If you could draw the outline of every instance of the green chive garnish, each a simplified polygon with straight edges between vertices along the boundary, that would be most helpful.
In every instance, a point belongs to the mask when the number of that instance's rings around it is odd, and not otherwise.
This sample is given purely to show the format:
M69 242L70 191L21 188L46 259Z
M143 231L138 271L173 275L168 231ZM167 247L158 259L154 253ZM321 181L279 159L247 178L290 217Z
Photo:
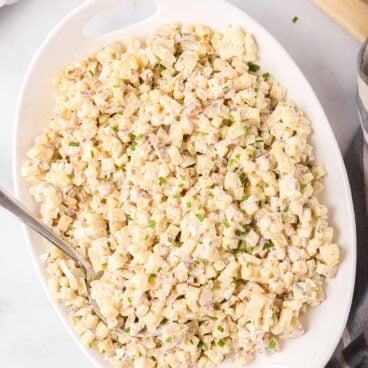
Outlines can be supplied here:
M272 242L265 242L263 246L262 250L267 250L275 246L274 245Z
M219 341L218 339L218 344L221 348L222 347L226 344L225 343L221 338Z
M249 71L252 72L257 72L260 68L260 66L250 61L248 63Z

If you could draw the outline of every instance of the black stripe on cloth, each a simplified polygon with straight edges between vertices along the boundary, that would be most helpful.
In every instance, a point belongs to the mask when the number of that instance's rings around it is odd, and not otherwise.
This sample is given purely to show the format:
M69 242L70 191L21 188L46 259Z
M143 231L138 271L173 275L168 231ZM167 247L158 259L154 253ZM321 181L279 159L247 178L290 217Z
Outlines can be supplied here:
M357 338L348 345L342 352L344 359L347 364L349 368L368 368L368 350L365 338L364 333Z
M366 56L368 59L368 50L367 52L368 44L368 38L362 45L358 54L357 63L358 74L361 79L367 84L368 84L368 74L364 67L365 60Z
M362 128L364 129L367 134L368 134L368 112L364 105L359 93L357 93L357 98L356 96L358 111L360 116Z
M366 199L365 192L365 185L363 159L363 145L365 144L362 131L359 128L345 156L345 162L351 187L353 201L356 220L357 240L357 267L355 287L352 305L348 322L348 328L351 338L354 339L364 332L368 327L368 235L368 220Z
M327 365L326 364L325 368L341 368L338 362L336 357L334 356L335 357L331 358Z
M352 194L356 219L357 235L357 253L358 251L356 281L352 306L349 317L347 326L351 337L353 340L344 350L341 340L333 356L325 368L346 368L346 364L340 365L339 361L345 361L349 368L368 368L368 363L367 356L368 350L365 341L363 345L361 339L365 330L368 329L368 220L365 191L365 185L363 159L363 148L365 143L362 130L359 128L346 154L344 159L351 187ZM358 364L357 366L350 366L348 362ZM352 354L358 354L356 359L351 357ZM357 350L359 346L362 351ZM353 341L359 338L358 342ZM342 352L343 356L339 356Z

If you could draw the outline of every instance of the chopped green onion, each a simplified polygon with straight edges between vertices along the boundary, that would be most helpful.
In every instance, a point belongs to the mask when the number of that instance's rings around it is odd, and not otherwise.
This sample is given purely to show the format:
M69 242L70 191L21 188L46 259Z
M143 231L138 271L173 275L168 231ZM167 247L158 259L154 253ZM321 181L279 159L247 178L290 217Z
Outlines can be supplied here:
M208 345L202 341L199 341L198 346L198 347L203 349L204 350L208 350Z
M160 267L157 269L157 273L159 273L162 269L162 267Z
M240 154L236 154L235 157L236 159L240 159L241 155Z
M300 187L300 192L303 194L305 190L306 186L306 184L302 184Z
M141 134L137 135L133 134L130 134L130 140L131 138L130 147L133 152L135 150L138 143L136 142L144 136Z
M226 218L224 221L224 226L227 228L231 227L230 226L229 222L228 222Z
M180 188L182 188L184 185L184 183L179 183L178 186Z
M114 83L113 88L121 88L121 85L119 84L115 84Z
M161 64L159 64L160 71L163 71L167 69L165 65Z
M192 345L194 344L193 340L191 339L189 340Z
M209 316L210 319L214 321L218 320L218 317L214 316Z
M69 146L78 147L79 145L79 143L72 141L70 141L69 144Z
M151 229L155 229L154 228L156 224L156 221L154 220L150 220L148 225Z
M286 206L283 210L283 212L287 212L289 210L289 206Z
M292 22L295 23L298 21L298 17L296 16L295 15L292 19Z
M168 240L171 244L173 241L174 240L170 237L168 237Z
M191 202L186 202L186 206L187 208L191 208Z
M90 70L88 71L91 76L94 77L94 74L92 70Z
M271 350L272 349L276 347L276 341L273 339L271 339L268 344L268 346Z
M91 158L94 158L95 156L94 152L92 149L90 152Z
M116 113L119 115L123 115L123 111L121 110Z
M263 73L262 76L264 79L268 79L266 78L270 77L270 73L266 72L267 73Z
M197 260L194 260L194 262L195 266L199 266L200 263L199 260L195 259Z
M149 236L147 233L144 239L144 240L148 240Z
M211 193L210 191L209 196L210 198L214 198L215 196L212 191Z
M131 327L126 327L125 329L124 327L124 332L127 333L129 333L131 329L129 328Z
M152 272L149 276L149 278L156 278L157 276L157 274L153 273Z
M220 324L217 328L218 331L223 332L224 332L224 329Z
M257 72L260 68L260 66L250 61L248 63L249 71L252 72Z
M256 139L255 142L257 143L261 143L265 141L262 139Z
M160 176L159 179L159 183L161 184L166 183L166 179L165 178Z
M196 215L195 213L196 218L201 222L205 221L204 220L204 216L201 214L197 213Z
M170 343L172 340L172 338L171 337L167 337L165 340L166 343Z
M250 324L251 322L251 320L248 320L244 323L246 324Z
M246 151L249 156L252 156L254 153L254 148L250 147L248 147L247 146Z
M244 126L243 130L244 128L244 136L248 136L250 132L250 128L248 126Z
M221 338L219 341L218 339L218 344L221 348L222 347L226 344L225 343Z
M201 285L204 287L206 287L208 285L208 281L207 281Z
M228 118L228 122L230 126L234 124L235 122L235 120L232 114L230 113Z
M274 245L272 242L265 242L263 246L262 250L267 250L275 246Z
M127 299L130 304L132 301L131 297L128 297Z

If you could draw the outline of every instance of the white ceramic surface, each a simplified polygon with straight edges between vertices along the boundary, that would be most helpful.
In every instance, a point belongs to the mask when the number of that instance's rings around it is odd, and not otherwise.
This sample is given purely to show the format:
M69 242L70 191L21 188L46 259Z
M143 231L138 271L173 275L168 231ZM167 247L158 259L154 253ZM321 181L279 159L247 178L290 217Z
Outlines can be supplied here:
M0 7L7 5L9 5L13 4L19 0L0 0Z
M140 23L106 35L94 38L85 38L81 36L81 29L88 19L102 9L122 2L122 0L105 0L104 2L93 0L79 8L64 20L52 33L41 47L29 69L22 89L16 119L18 128L15 137L14 166L16 193L24 203L35 210L34 204L27 194L26 186L19 176L19 167L35 135L45 127L52 107L52 90L50 82L53 73L69 62L82 57L104 44L117 39L123 41L130 35L146 36L159 24L176 21L207 24L221 31L229 23L241 25L255 35L260 46L261 56L260 62L262 69L271 72L288 88L289 94L307 114L312 121L314 130L313 141L319 161L324 162L329 172L325 184L327 189L324 195L324 202L328 204L331 211L331 220L337 229L337 240L344 250L344 259L336 279L328 283L327 293L329 298L321 306L312 310L308 315L308 331L303 337L286 342L283 351L271 358L260 357L248 367L253 368L261 367L284 368L312 368L323 367L335 347L340 336L348 314L352 294L355 269L355 228L350 193L345 171L339 151L328 122L320 105L310 86L294 63L273 38L261 27L248 16L226 3L219 0L185 0L187 1L153 0L159 7L153 16ZM27 240L42 281L45 286L45 277L38 257L44 250L39 238L27 231ZM99 361L91 351L83 348L91 360L98 366ZM69 330L63 310L59 306L54 306ZM206 11L211 7L211 12Z

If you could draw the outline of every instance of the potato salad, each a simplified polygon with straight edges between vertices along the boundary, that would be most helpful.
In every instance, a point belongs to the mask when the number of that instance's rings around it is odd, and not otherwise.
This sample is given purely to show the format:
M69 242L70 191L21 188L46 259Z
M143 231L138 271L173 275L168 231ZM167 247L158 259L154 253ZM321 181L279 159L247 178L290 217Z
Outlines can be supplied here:
M85 59L71 64L55 76L55 105L47 129L37 137L22 168L22 174L30 186L30 193L39 204L41 219L90 263L96 273L103 271L103 277L91 283L91 293L106 321L100 320L89 305L83 271L62 252L51 246L43 258L50 288L54 299L64 305L74 328L86 345L100 353L113 368L201 368L218 366L228 357L240 366L248 363L258 354L270 354L279 351L279 340L300 336L304 331L300 318L306 311L324 300L324 280L335 276L339 261L339 248L333 241L333 229L328 222L327 209L316 197L323 188L321 179L326 173L324 167L316 163L310 141L311 122L286 95L286 91L270 73L257 64L258 50L254 38L239 27L229 26L222 34L203 25L170 24L161 27L145 40L131 39L124 44L116 43L106 46ZM136 337L142 330L158 336Z

